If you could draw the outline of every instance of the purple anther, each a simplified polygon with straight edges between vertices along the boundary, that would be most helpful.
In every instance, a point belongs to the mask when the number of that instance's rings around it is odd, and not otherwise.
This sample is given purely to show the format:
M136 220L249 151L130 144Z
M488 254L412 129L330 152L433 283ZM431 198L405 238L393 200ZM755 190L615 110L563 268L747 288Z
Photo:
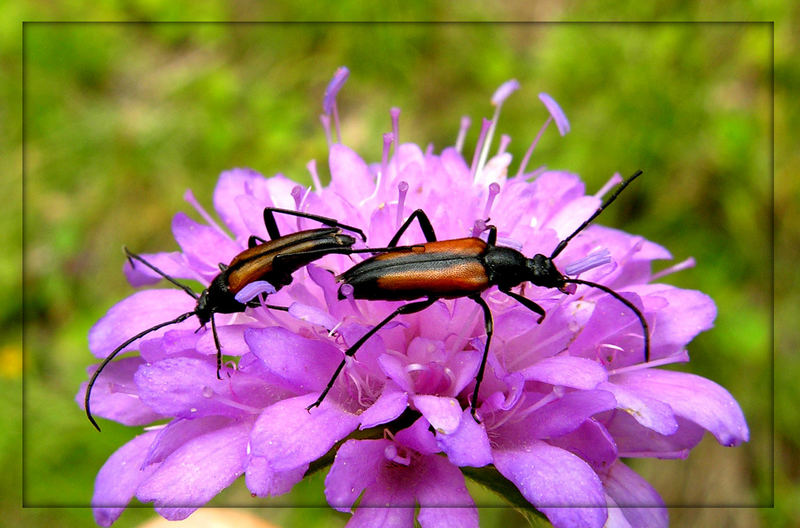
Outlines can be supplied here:
M595 268L609 263L612 261L609 250L605 248L601 249L602 250L595 251L584 257L564 267L566 276L567 275L575 276Z
M505 99L511 95L515 91L521 87L516 79L512 79L505 82L496 90L491 99L491 103L495 106L502 105Z
M266 281L261 280L257 281L254 281L248 284L239 291L234 297L237 302L244 304L255 298L257 296L261 294L272 294L276 292L275 286Z
M538 95L540 99L546 107L554 120L561 136L564 136L570 129L570 124L563 111L555 100L549 95L543 92Z

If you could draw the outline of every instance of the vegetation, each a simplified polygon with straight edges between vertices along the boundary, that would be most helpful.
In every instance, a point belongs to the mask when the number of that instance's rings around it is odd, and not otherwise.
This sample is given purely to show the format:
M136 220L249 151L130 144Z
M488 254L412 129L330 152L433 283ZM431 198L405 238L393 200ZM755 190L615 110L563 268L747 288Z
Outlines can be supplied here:
M138 252L175 250L169 222L175 212L192 210L181 198L188 187L209 211L216 176L225 169L247 165L268 176L280 172L303 183L310 181L304 165L312 158L326 174L326 141L319 122L324 87L337 66L348 65L352 75L338 98L343 138L369 161L380 160L380 134L390 129L389 107L401 107L400 139L440 149L454 142L462 114L474 120L465 151L471 154L481 117L491 117L490 96L502 82L515 77L523 87L506 102L497 132L511 135L509 150L519 161L547 115L536 95L544 90L558 100L573 128L564 139L549 129L530 163L577 172L596 191L616 171L625 176L640 168L646 173L603 218L603 223L642 235L669 248L677 262L694 256L696 267L664 279L672 284L704 291L717 301L717 327L695 339L689 350L692 361L683 368L724 385L741 403L752 432L749 444L728 450L707 438L686 461L649 461L633 465L660 491L668 505L727 506L719 509L671 509L673 525L789 526L799 511L740 508L769 505L795 494L800 416L796 406L773 407L773 271L785 279L797 274L787 259L772 267L774 226L780 241L798 229L797 216L784 220L798 184L783 183L773 204L773 139L798 113L773 116L771 24L242 24L25 24L24 28L24 284L10 248L19 250L19 210L11 199L2 213L5 254L0 263L0 275L8 293L24 290L25 304L13 293L0 307L4 331L0 349L1 394L9 405L0 422L9 433L1 438L0 506L8 526L88 526L92 521L88 509L19 509L16 474L22 459L25 506L83 506L89 503L95 474L106 458L135 432L108 422L97 435L73 400L92 358L85 343L88 329L112 305L133 291L122 276L123 244ZM324 505L321 474L288 496L265 502L251 499L243 485L234 486L214 502L221 505ZM325 509L263 510L258 514L287 526L344 525L348 516ZM100 3L103 20L148 16L176 18L167 6L162 13L145 1L132 11L111 0ZM798 307L783 292L774 311L776 322L793 322L794 328L778 336L784 347L798 346ZM778 50L775 95L784 98L798 77ZM798 355L776 346L778 382L798 374ZM18 337L24 312L24 446L17 435L22 363ZM487 508L480 513L486 527L520 522L516 511ZM4 66L21 71L18 44L4 32ZM126 512L115 526L131 527L154 515L150 506ZM779 385L778 397L798 402L798 384ZM202 14L204 18L238 16L221 7ZM1 88L9 99L19 101L19 86ZM371 16L349 1L351 18ZM588 3L577 2L585 17L596 17ZM13 127L4 133L12 144L22 138ZM19 122L20 111L10 109L5 121ZM2 161L8 173L18 148ZM485 491L483 504L500 504ZM494 16L514 18L514 12L498 12Z

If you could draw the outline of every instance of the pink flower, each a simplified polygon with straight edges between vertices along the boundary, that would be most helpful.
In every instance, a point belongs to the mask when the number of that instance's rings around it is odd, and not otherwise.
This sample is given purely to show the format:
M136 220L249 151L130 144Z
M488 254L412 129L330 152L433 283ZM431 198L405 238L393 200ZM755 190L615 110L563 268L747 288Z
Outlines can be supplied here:
M562 272L612 288L643 313L650 330L650 358L644 362L642 327L635 313L606 292L580 284L567 291L524 285L514 291L544 308L547 317L538 325L539 315L492 287L482 294L495 319L486 372L475 403L480 423L470 416L470 402L486 338L482 308L470 299L437 300L421 312L400 316L372 336L347 363L320 407L309 410L350 347L403 302L354 300L335 279L362 256L329 255L295 274L292 284L269 296L269 304L289 307L288 313L257 306L239 314L217 316L217 327L225 354L239 359L225 365L222 381L216 379L215 348L210 330L197 330L194 318L149 334L129 347L141 356L111 362L93 396L95 414L133 426L167 421L125 445L106 462L98 476L93 504L99 525L111 525L134 495L170 519L184 518L241 475L254 496L281 495L335 452L334 462L326 480L326 497L333 508L350 512L361 495L351 526L412 525L417 504L422 525L477 526L477 514L459 468L471 467L511 482L555 526L667 526L667 513L657 492L620 460L632 457L685 457L708 430L725 446L748 440L748 429L738 404L726 390L703 377L656 368L688 359L687 344L699 333L710 328L716 313L713 301L704 294L654 282L651 261L671 258L667 250L642 238L595 224L580 232L553 260ZM503 100L519 87L515 80L503 85L492 98L497 112L483 123L472 160L461 156L469 120L464 120L455 146L440 151L399 142L399 110L391 110L392 132L385 135L382 161L370 165L341 141L335 97L349 73L341 68L326 93L323 120L329 140L330 186L321 186L314 162L308 165L315 186L308 190L279 175L268 179L243 168L221 174L213 205L232 237L203 210L204 225L178 213L172 227L182 251L142 256L172 276L208 283L254 236L266 237L261 210L273 206L320 214L364 229L371 247L384 247L413 210L425 210L440 240L484 235L487 217L498 230L498 243L528 255L549 254L601 205L603 195L621 180L616 175L598 193L588 196L578 176L564 171L527 170L528 158L551 120L563 136L570 129L564 113L549 95L539 95L551 115L511 178L507 136L491 151ZM131 335L192 309L194 300L178 289L140 291L116 305L90 331L90 349L101 359ZM278 218L281 234L312 227L310 220ZM159 278L142 267L125 269L134 286ZM407 245L425 241L414 226L399 241ZM362 439L347 439L358 428Z

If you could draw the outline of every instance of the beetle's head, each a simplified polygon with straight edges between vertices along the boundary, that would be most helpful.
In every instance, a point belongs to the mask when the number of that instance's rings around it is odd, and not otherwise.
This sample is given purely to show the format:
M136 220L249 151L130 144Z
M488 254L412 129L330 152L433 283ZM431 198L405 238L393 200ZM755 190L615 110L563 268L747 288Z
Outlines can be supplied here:
M209 289L203 290L198 299L196 304L195 313L201 326L204 326L210 319L213 311L209 299Z
M527 273L527 280L534 285L549 288L556 288L563 293L568 293L564 275L561 274L553 263L552 259L541 254L537 254L526 260Z

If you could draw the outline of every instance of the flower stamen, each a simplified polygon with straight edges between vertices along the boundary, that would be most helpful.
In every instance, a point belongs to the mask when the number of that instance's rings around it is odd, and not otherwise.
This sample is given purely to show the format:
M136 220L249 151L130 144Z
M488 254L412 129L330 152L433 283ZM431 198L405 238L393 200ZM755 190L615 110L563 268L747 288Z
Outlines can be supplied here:
M612 364L616 358L618 353L624 352L624 349L622 347L608 343L603 343L597 346L597 355L600 360L603 364L608 365ZM608 353L603 352L604 350L608 350Z
M483 219L479 219L474 222L472 233L472 237L477 238L484 232L486 231L488 227L486 221Z
M694 257L690 257L685 260L652 275L650 279L652 281L657 280L667 275L689 269L694 267L696 263Z
M402 181L398 183L398 198L395 229L398 229L402 222L404 209L404 204L405 200L409 187L408 183L406 181Z
M595 194L595 198L601 199L607 192L617 185L622 182L622 178L619 173L615 173Z
M501 137L497 153L497 155L500 155L506 152L506 150L511 141L511 137L510 136L506 134L502 134Z
M316 160L312 159L307 163L306 167L310 174L316 191L318 193L322 192L323 188L317 171Z
M234 297L236 301L242 304L245 304L260 294L265 294L267 295L276 293L276 288L268 282L263 280L257 280L245 285ZM262 298L262 304L263 302L263 296Z
M336 98L339 91L346 81L349 75L349 68L342 66L337 69L332 79L329 83L324 94L323 105L323 109L326 115L332 115L336 130L338 144L342 141L338 111Z
M355 300L354 295L354 287L349 284L344 284L340 287L339 291L342 296L347 299L351 307L358 317L363 318L364 316Z
M389 444L384 450L384 454L385 458L391 462L401 465L405 466L409 466L411 461L410 456L406 455L401 456L395 444Z
M459 131L455 145L455 148L458 153L462 152L464 142L467 132L471 125L471 118L468 116L462 116L460 123Z
M609 250L606 247L593 252L586 256L564 267L564 275L577 276L582 273L609 263L612 261Z
M483 117L481 131L475 149L470 171L474 183L477 178L480 157L488 131L492 126L492 121Z
M533 141L526 152L521 162L516 176L521 176L523 173L526 166L529 161L532 154L542 135L552 120L552 117L549 116L535 137Z
M330 116L323 114L320 117L320 121L323 127L325 134L329 150L332 146L333 142L332 138Z
M228 235L200 204L194 195L191 189L187 189L183 197L185 201L189 203L208 224L227 237Z
M515 91L519 88L519 83L514 78L502 84L495 92L492 97L491 102L496 108L486 138L485 142L480 150L481 150L480 160L478 165L477 174L481 171L485 165L491 145L501 109L504 101Z
M483 216L485 218L489 218L490 214L491 208L495 199L499 193L501 189L500 184L494 182L489 185L487 201L484 211Z
M392 107L390 110L390 114L392 122L392 131L395 142L395 146L394 150L396 156L397 150L399 146L399 116L401 112L400 108L396 107Z
M563 387L554 386L551 392L548 393L530 405L526 407L515 410L514 412L508 414L513 414L514 422L518 422L537 410L554 401L561 398L564 393Z
M380 171L377 175L374 189L372 194L366 197L359 202L359 207L363 207L365 203L366 203L379 195L381 191L383 183L387 178L388 165L389 161L389 155L393 143L394 137L393 133L390 132L383 134L383 151Z

